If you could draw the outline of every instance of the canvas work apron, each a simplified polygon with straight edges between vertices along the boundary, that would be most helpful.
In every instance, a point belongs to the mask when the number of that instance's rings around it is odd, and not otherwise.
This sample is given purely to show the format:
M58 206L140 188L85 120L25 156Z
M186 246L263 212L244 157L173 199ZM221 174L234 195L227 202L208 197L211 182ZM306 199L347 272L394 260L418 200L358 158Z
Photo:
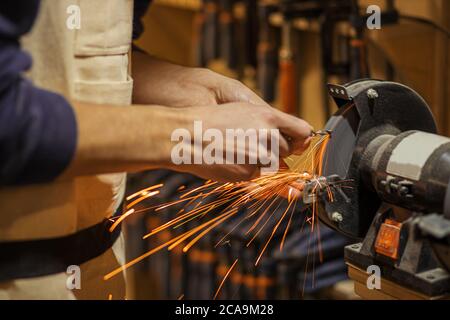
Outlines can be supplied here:
M23 252L31 251L28 264L36 264L35 273L30 265L20 266L32 273L14 275L14 264L5 273L12 273L10 278L0 274L0 299L125 299L125 279L121 274L107 281L103 280L104 275L123 264L124 246L121 235L111 239L111 246L104 247L106 242L101 244L104 228L98 227L119 208L124 194L125 173L76 178L71 181L0 189L1 218L0 223L0 252L10 252L22 264L26 264ZM33 56L33 66L29 76L35 85L64 95L67 99L96 103L127 105L131 104L132 80L130 76L129 59L132 31L133 0L43 0L32 32L23 39L21 46ZM68 275L64 261L73 261L74 256L81 256L81 290L67 285ZM73 4L80 8L80 29L69 29L66 23L73 11L67 10ZM82 256L96 246L95 256L86 261ZM39 247L36 252L33 258L33 246ZM94 236L99 233L98 242ZM52 269L53 262L58 268Z

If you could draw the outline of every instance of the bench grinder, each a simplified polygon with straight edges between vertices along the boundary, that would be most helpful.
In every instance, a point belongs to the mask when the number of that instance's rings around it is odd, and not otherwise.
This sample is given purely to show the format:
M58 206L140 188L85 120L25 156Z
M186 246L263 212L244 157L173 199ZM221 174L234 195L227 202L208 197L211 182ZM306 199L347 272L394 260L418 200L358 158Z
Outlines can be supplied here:
M380 268L382 278L430 297L442 296L450 292L450 139L436 134L436 125L431 112L425 101L413 90L399 83L373 80L359 80L342 86L329 84L328 89L339 110L331 117L325 127L331 134L323 163L323 176L348 181L348 187L336 192L333 201L328 200L325 190L319 194L320 202L319 218L330 227L361 242L345 247L345 262L364 271L373 264Z

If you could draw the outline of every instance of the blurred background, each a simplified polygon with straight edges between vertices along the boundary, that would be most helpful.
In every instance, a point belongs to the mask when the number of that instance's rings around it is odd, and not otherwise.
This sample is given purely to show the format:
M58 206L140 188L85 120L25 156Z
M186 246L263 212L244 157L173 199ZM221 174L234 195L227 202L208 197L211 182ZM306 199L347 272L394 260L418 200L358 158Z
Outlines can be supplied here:
M353 72L353 76L369 76L373 78L398 81L416 90L429 104L437 120L441 134L450 135L449 92L450 55L448 37L441 29L450 30L450 0L374 0L342 1L324 0L302 1L250 0L246 1L224 0L155 0L145 18L145 32L137 44L154 55L180 64L192 66L207 66L218 72L237 78L251 87L275 106L280 107L283 93L279 89L280 72L279 57L282 44L283 15L287 17L291 26L289 40L295 74L281 75L287 78L293 77L296 85L287 85L296 92L284 92L287 108L294 106L294 113L308 120L315 128L321 128L326 120L324 83L344 83L353 79L349 65L359 63L352 58L351 43L355 38L363 40L363 50L369 71ZM357 15L362 16L369 5L378 5L384 13L380 30L369 30L358 21ZM396 9L399 18L388 14ZM352 6L355 1L358 6L358 13ZM293 103L288 94L296 98ZM354 41L354 46L358 48L358 41Z
M326 91L326 83L343 84L359 78L373 78L400 82L414 89L426 100L435 116L441 135L450 135L449 87L450 63L449 31L450 27L450 0L444 0L216 0L155 0L144 19L145 31L136 44L153 55L183 65L209 68L224 75L238 79L257 92L273 106L305 119L317 129L322 128L335 109ZM245 228L237 228L226 244L215 248L213 244L233 227L232 223L222 226L210 234L186 254L176 250L159 252L129 270L132 287L129 296L137 299L156 298L181 299L211 299L231 264L238 258L242 261L233 271L216 298L223 299L357 299L343 259L343 247L353 242L323 226L320 236L321 249L319 251L319 237L302 228L305 216L299 207L294 229L287 235L285 249L281 252L276 245L269 249L258 267L254 267L254 259L267 234L261 233L252 249L246 247L244 238ZM140 203L142 209L176 199L180 188L188 190L202 185L204 181L190 175L159 170L133 175L129 178L127 194L158 183L165 183L161 194L151 200ZM153 248L194 225L195 221L177 230L161 233L150 241L142 241L142 235L176 215L180 208L175 207L162 214L146 213L131 217L127 223L129 260ZM369 29L366 24L369 5L377 5L381 10L381 29ZM275 215L283 213L282 206ZM275 238L284 236L276 233Z

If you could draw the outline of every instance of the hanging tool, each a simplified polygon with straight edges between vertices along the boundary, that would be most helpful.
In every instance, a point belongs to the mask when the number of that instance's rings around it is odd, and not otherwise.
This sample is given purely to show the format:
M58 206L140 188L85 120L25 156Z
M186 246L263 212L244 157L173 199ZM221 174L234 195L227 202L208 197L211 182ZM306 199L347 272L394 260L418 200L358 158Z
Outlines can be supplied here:
M205 18L204 26L204 55L206 63L210 62L212 60L219 58L219 28L218 23L219 11L218 0L204 0L204 20Z
M281 45L279 53L279 86L281 101L281 110L289 114L298 115L298 102L297 98L298 86L296 73L296 69L291 42L292 22L292 12L289 8L293 1L289 0L282 0L280 6L283 19L281 34Z
M351 9L350 20L352 28L352 32L350 42L350 62L351 60L350 69L350 80L365 78L369 77L369 70L367 52L367 47L366 40L364 35L366 27L366 19L363 19L360 14L360 8L357 0L351 0Z
M234 0L220 0L220 12L219 16L220 34L220 56L225 62L227 66L230 70L235 70L237 67L237 52L235 34L235 23L233 15L233 10Z
M270 15L277 10L277 6L275 0L264 0L259 2L258 8L259 24L259 37L257 51L257 55L258 59L257 64L257 84L263 99L269 103L273 102L275 99L275 93L276 81L278 70L278 56L276 47L277 43L273 28L269 22Z
M206 51L204 47L205 43L205 9L201 8L195 12L192 23L193 33L192 31L193 54L193 62L194 66L201 67L206 67L206 59L205 55Z

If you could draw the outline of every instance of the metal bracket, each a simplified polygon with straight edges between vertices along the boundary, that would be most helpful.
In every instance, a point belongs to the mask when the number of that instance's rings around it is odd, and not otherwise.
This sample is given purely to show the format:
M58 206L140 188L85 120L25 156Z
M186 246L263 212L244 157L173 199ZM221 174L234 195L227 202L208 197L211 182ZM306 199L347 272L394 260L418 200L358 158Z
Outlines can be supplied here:
M349 102L353 101L353 97L348 94L346 87L339 85L331 84L327 84L328 91L329 95L333 98L338 107L339 108L345 105Z
M418 227L425 235L429 235L437 239L444 239L450 236L450 220L445 219L445 217L441 215L433 213L435 214L430 214L419 218L418 223L417 222Z

